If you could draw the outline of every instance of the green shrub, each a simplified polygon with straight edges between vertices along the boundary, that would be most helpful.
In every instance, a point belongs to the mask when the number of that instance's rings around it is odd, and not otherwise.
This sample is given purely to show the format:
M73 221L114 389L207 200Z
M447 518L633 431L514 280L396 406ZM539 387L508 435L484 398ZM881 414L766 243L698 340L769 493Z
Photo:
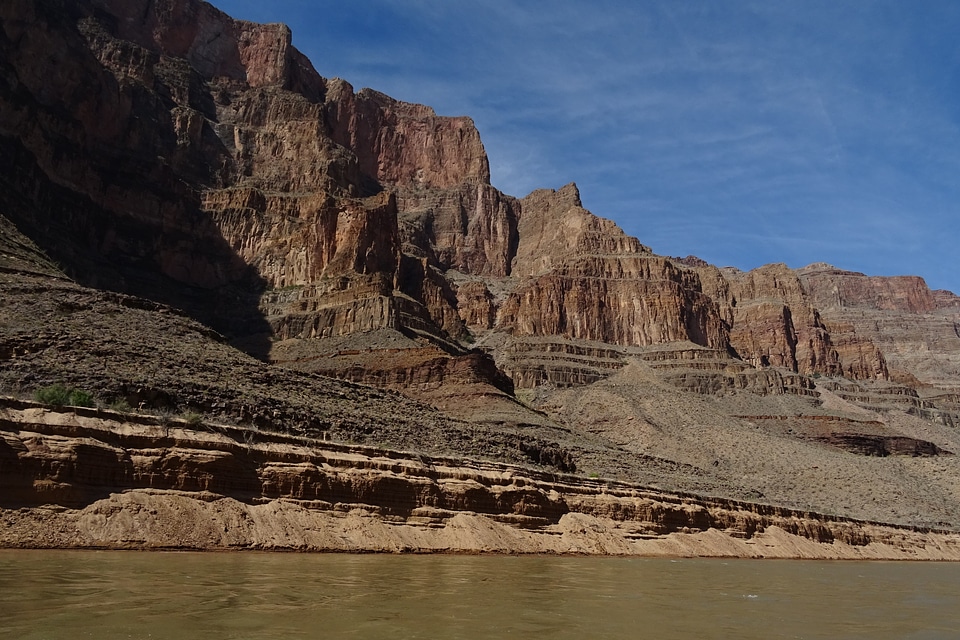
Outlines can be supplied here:
M69 402L70 394L70 390L59 384L50 386L39 389L35 392L34 397L37 402L58 407L66 406Z
M71 389L69 397L69 405L79 407L93 407L96 405L92 394L83 390Z
M204 424L203 415L199 413L193 412L187 412L182 415L183 420L185 420L189 426L194 427L198 427Z
M34 396L36 401L56 407L70 406L81 407L94 407L94 399L91 393L85 391L66 387L60 384L56 384L36 390Z

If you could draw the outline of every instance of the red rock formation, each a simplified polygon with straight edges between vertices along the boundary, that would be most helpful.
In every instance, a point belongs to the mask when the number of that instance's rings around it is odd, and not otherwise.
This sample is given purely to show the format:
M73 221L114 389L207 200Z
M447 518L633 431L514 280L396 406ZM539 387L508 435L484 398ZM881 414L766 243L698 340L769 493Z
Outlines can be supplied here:
M882 277L873 277L860 273L840 270L819 262L797 271L815 306L822 310L838 307L847 308L863 308L886 311L905 311L913 313L923 313L935 310L938 306L935 298L922 278L914 276Z
M886 377L912 384L925 384L952 390L957 389L956 377L960 372L960 308L956 303L957 297L949 292L931 292L920 277L872 277L836 269L828 265L815 264L798 271L805 288L821 307L824 319L836 334L837 343L856 344L854 359L864 354L864 369L876 371L875 377ZM880 355L871 355L871 347Z
M702 293L697 273L679 268L667 259L655 256L635 239L626 236L613 222L596 217L583 209L575 185L569 185L558 191L537 191L521 201L518 250L513 269L513 276L523 278L501 309L498 325L516 335L556 335L576 339L627 345L644 345L680 340L721 348L726 347L726 334L715 303Z
M535 191L520 201L521 214L518 226L519 241L512 270L513 275L522 278L539 276L565 263L568 259L583 255L626 254L651 254L650 250L639 243L637 239L628 236L613 222L593 215L582 206L579 191L575 184L569 184L558 190L541 190Z
M958 296L952 292L945 290L934 290L932 293L938 309L955 309L960 308L960 296Z
M412 253L428 255L433 264L444 270L452 268L467 273L483 276L501 277L510 275L517 244L517 212L520 206L514 199L504 195L488 184L468 182L456 188L443 190L403 189L399 191L399 201L405 223L404 228L407 245Z
M683 280L668 261L651 256L645 259L618 259L601 266L590 260L575 263L557 273L545 275L519 286L501 308L498 326L518 336L556 335L576 339L637 346L684 340L719 348L726 346L726 334L713 301L696 289L683 287ZM610 267L614 275L600 275ZM652 271L667 277L649 277Z
M457 301L456 294L450 283L424 260L418 260L407 258L404 262L404 267L400 276L401 280L398 288L405 293L423 304L425 314L430 323L441 329L448 335L458 338L465 336L465 329L459 313L456 308Z
M356 94L347 82L340 80L330 82L326 105L333 140L356 155L364 173L385 185L407 186L431 189L455 188L465 182L489 184L489 165L482 143L471 119L438 117L430 107L400 102L373 90L365 89Z
M457 308L464 323L467 327L477 331L483 331L493 328L496 317L496 309L494 297L484 282L480 281L469 281L458 286L457 293Z
M92 0L92 5L105 11L114 18L118 37L165 56L183 59L205 78L222 78L243 83L252 88L276 86L313 97L323 86L323 81L306 58L291 45L291 31L285 24L262 25L233 19L207 3L190 0Z
M883 352L875 345L871 339L858 333L856 324L845 322L836 322L826 321L825 326L831 338L831 344L836 352L842 368L842 375L855 380L887 380L891 378Z
M554 360L529 367L518 361L510 346L531 337L632 347L684 341L737 355L750 365L778 367L803 375L840 374L856 379L908 379L950 387L960 368L960 348L955 343L957 298L948 292L930 292L920 278L873 278L816 264L796 272L775 264L746 273L717 269L696 258L661 258L613 224L584 210L576 185L534 192L518 201L489 185L489 162L472 120L437 116L433 110L321 77L292 45L288 27L240 22L197 0L80 0L64 13L36 0L13 0L3 5L5 63L11 71L0 85L0 126L5 198L14 220L84 283L110 287L175 304L236 337L271 332L279 339L315 340L385 329L413 332L454 358L471 331L489 344L501 362L511 362L515 379L594 380L607 368ZM922 330L900 330L921 317ZM949 355L921 359L925 349Z
M731 331L731 346L745 359L759 365L779 366L803 373L837 373L840 369L838 358L817 311L808 298L797 275L784 264L773 264L745 273L727 269L725 274L729 280L733 319Z
M764 442L763 452L797 450L787 434L772 444L728 411L730 407L761 407L757 414L803 412L848 414L870 412L901 427L880 435L839 430L803 454L817 462L827 445L868 453L938 454L956 449L952 427L960 422L960 299L948 292L930 292L920 278L872 278L819 264L797 271L773 264L747 273L713 267L696 258L663 258L583 207L576 185L536 191L519 201L489 185L489 165L474 123L320 76L292 45L289 28L235 21L199 0L8 0L0 7L0 286L12 296L33 290L32 307L49 316L37 331L23 329L25 312L0 325L0 378L36 386L56 374L151 402L213 408L233 392L231 414L265 427L280 419L286 428L331 430L340 420L300 410L317 402L308 380L373 393L369 388L271 368L268 364L402 390L457 418L437 425L419 417L432 412L421 404L400 426L363 415L393 415L403 398L386 393L363 405L337 390L338 408L361 406L339 433L372 441L385 431L418 448L424 427L450 447L572 470L577 455L620 473L676 474L685 485L748 494L750 477L723 449ZM18 500L82 500L87 487L169 491L211 491L257 499L360 503L388 514L421 519L431 509L467 509L520 522L555 516L564 503L546 489L527 492L508 485L448 490L455 477L380 474L324 473L312 457L270 461L234 447L188 453L176 446L146 454L128 441L68 444L54 436L8 437L0 447L0 474ZM579 486L562 498L585 518L625 514L657 532L724 526L746 535L765 525L806 528L825 541L845 530L730 506L654 505L637 493L586 492ZM107 289L149 315L185 310L198 328L164 335L164 356L151 359L153 376L176 359L161 388L130 373L118 384L119 363L146 361L143 330L114 350L115 333L89 340L105 313L125 314L123 305L92 306L83 290ZM594 395L614 418L596 431L589 415L568 420L562 395ZM946 480L923 506L922 523L954 518ZM262 359L233 368L207 364L207 353L240 357L212 327ZM570 450L538 440L538 430L580 437ZM234 392L219 380L231 370L255 381ZM940 481L916 468L886 483ZM283 402L249 389L296 385ZM176 346L199 330L205 339L183 358ZM854 477L869 468L836 460L832 468ZM655 440L670 459L647 457L638 449ZM696 449L707 425L717 435L707 451ZM181 373L218 384L192 389ZM87 304L87 314L70 324L63 320ZM39 305L37 287L55 299Z

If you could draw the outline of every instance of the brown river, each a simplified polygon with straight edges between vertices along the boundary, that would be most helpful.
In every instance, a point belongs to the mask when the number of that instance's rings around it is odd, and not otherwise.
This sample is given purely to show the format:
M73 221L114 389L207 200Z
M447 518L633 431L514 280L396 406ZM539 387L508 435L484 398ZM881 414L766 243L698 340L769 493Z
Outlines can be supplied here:
M58 551L0 551L0 639L32 640L69 638L122 639L459 638L549 638L553 639L644 638L663 640L678 638L960 638L960 564L932 563L712 560L561 557L324 555L265 553L193 553Z

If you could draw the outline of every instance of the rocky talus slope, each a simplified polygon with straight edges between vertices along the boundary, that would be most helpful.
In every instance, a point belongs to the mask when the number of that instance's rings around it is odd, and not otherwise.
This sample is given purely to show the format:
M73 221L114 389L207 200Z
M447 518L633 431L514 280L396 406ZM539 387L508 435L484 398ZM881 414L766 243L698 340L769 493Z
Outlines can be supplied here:
M585 493L606 477L624 491L682 494L708 511L729 501L732 510L752 513L774 508L833 523L854 520L939 530L960 530L960 301L952 292L930 290L920 277L873 277L820 264L794 270L775 263L748 272L664 256L584 208L577 185L543 189L518 199L491 186L489 164L478 132L468 117L441 117L431 109L321 76L295 46L284 24L260 25L233 19L201 0L8 0L0 6L0 392L17 399L59 382L134 412L84 436L42 430L27 409L8 409L1 472L3 487L21 487L2 506L34 512L59 503L71 516L43 512L58 527L73 527L100 501L177 490L244 501L212 462L212 488L149 483L135 464L97 479L93 470L85 482L86 498L44 489L61 481L57 465L33 459L56 439L82 449L83 437L132 456L131 450L176 448L145 417L198 416L207 422L311 439L527 466L523 473L578 473ZM695 530L741 531L748 538L762 529L797 533L780 521L765 520L751 532L718 520ZM415 507L505 515L467 504L441 506L443 490ZM498 523L486 539L520 540L522 520ZM251 475L241 492L276 500L309 500L256 487ZM255 546L251 537L235 543L182 538L182 545ZM77 528L62 544L97 545ZM105 434L120 431L146 440L131 444ZM102 509L150 514L127 502ZM417 535L424 548L459 548ZM243 463L259 478L248 443ZM574 476L565 476L563 492L576 494ZM313 483L284 470L285 483ZM605 518L594 506L569 511ZM198 505L188 518L215 518ZM306 548L339 548L334 543L304 542ZM156 519L167 522L172 512L158 509ZM529 548L575 551L571 545ZM387 507L358 498L342 502Z

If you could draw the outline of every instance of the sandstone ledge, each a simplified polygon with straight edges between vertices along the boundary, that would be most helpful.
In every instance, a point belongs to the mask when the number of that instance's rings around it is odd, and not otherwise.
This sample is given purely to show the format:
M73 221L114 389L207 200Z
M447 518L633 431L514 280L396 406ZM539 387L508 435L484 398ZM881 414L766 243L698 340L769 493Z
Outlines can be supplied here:
M296 438L223 426L192 429L184 423L150 424L150 419L91 410L53 411L26 403L10 403L0 411L0 548L47 548L261 550L369 552L525 553L798 558L960 560L960 533L917 529L847 519L759 504L663 492L646 487L548 473L504 464L433 457Z

